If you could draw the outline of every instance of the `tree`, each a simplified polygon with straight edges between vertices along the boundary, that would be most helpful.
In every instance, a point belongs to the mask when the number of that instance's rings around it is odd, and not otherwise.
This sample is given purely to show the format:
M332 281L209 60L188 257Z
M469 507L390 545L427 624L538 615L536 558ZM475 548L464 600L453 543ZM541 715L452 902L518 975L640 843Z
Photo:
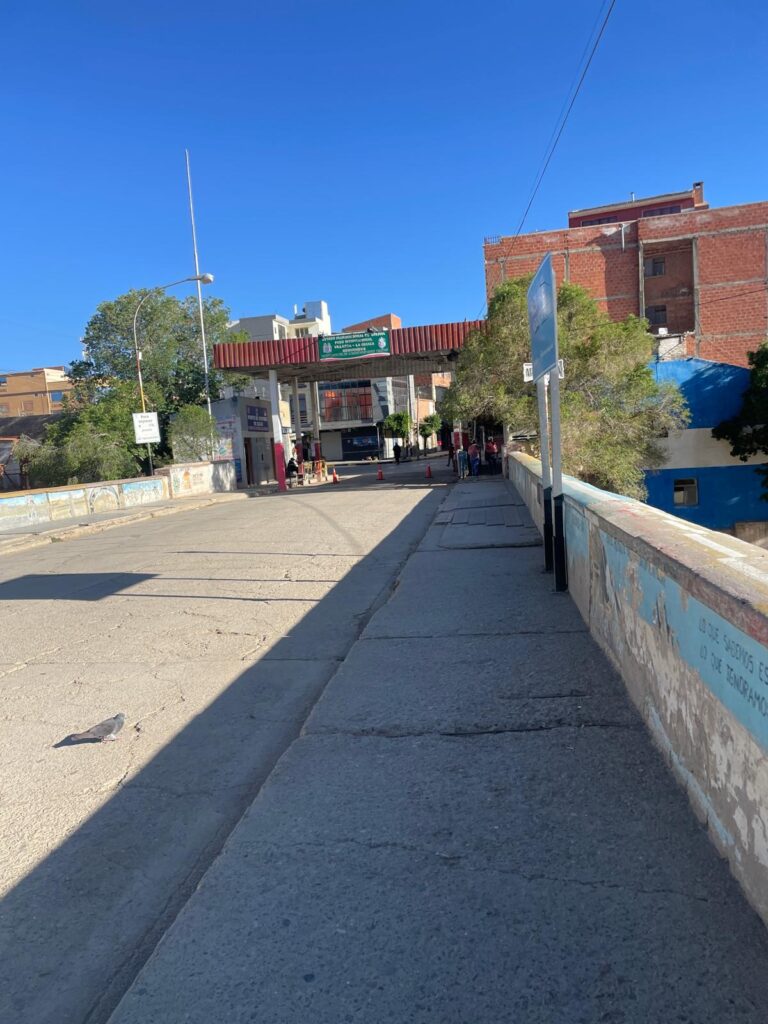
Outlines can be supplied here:
M435 412L424 417L419 425L418 431L424 442L424 448L425 454L427 449L427 440L441 429L442 423L442 417Z
M711 431L714 438L727 441L731 446L731 455L745 462L752 456L768 454L768 341L762 343L756 351L748 353L750 372L749 384L743 396L742 407L737 415L721 422ZM763 489L762 499L768 501L768 465L756 466L756 471L761 480Z
M205 401L205 380L197 300L193 297L178 299L159 291L134 290L100 305L87 324L83 340L87 357L72 364L71 373L74 381L98 385L106 380L136 380L136 363L132 319L143 296L148 296L140 309L137 321L137 333L143 377L146 385L155 385L162 397L162 411L173 411L186 404L199 404ZM218 297L204 300L204 320L208 347L228 339L229 310ZM211 370L209 377L211 397L217 399L224 379L217 371Z
M95 402L84 401L76 395L67 403L64 414L59 420L47 426L44 441L36 446L27 446L22 452L27 461L31 486L57 486L72 483L82 483L136 476L141 470L144 450L135 445L131 413L136 410L139 399L136 384L125 382L104 389Z
M175 461L204 461L211 458L213 442L216 436L216 422L206 409L196 405L188 405L181 408L172 419L169 430L171 445Z
M681 428L689 420L684 400L675 385L657 383L649 367L654 343L644 320L631 315L621 322L612 322L583 288L564 282L558 290L558 333L560 356L565 360L566 374L561 386L562 458L565 471L597 486L642 499L645 495L644 470L662 466L665 456L659 440L668 430ZM470 334L457 364L455 380L439 409L445 419L455 421L486 417L506 422L514 431L538 433L538 421L535 385L523 383L522 364L531 358L526 297L530 276L506 281L496 291L490 303L486 330Z
M393 437L400 437L404 442L410 437L412 426L410 414L406 411L390 413L383 422L384 429Z
M169 459L168 426L174 414L185 407L198 405L205 401L205 377L197 301L192 297L180 300L161 292L133 291L101 304L86 326L84 338L86 357L70 364L73 391L65 399L63 416L48 427L43 444L29 454L30 479L44 486L131 476L140 471L147 449L135 444L131 413L141 410L133 334L133 317L143 296L147 297L140 310L137 323L146 408L158 412L162 440L153 453L156 460ZM229 311L219 298L208 298L203 305L207 344L211 345L231 338L227 331ZM211 398L216 399L225 380L237 387L246 379L239 375L229 379L212 369L209 378Z

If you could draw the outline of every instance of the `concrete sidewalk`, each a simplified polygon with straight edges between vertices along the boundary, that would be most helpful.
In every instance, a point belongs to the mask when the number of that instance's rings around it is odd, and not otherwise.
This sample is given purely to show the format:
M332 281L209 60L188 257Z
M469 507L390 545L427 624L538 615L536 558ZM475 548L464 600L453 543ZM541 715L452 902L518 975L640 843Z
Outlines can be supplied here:
M624 694L623 685L593 642L568 595L555 595L525 509L503 481L457 483L402 573L390 600L379 609L332 679L299 739L289 748L220 855L113 1015L111 1024L208 1024L213 1020L267 1024L405 1024L571 1024L764 1023L768 1016L768 943L764 929L709 843Z

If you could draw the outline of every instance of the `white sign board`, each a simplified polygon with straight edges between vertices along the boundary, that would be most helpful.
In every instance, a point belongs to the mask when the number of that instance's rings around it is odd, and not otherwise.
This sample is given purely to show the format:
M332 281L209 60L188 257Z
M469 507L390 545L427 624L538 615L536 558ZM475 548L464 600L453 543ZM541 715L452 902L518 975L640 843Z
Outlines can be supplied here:
M155 443L160 443L160 433L159 429L158 416L156 412L132 413L134 427L135 439L136 444Z

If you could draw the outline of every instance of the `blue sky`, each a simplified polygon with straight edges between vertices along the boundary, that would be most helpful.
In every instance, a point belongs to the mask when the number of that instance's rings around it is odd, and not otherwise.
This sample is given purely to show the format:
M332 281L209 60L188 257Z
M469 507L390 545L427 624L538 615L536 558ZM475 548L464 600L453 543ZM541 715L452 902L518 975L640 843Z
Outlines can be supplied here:
M2 248L0 252L0 371L66 363L79 354L78 340L97 303L132 288L165 283L193 272L184 176L184 146L191 150L201 261L234 316L289 310L306 299L328 299L335 327L392 310L410 324L477 317L483 310L482 238L514 231L602 0L538 3L497 0L474 4L427 0L282 0L278 3L135 0L130 4L43 0L5 6L0 37ZM683 188L703 178L711 205L724 205L768 199L766 124L768 13L756 0L702 0L693 8L680 0L619 0L525 229L564 226L568 209Z

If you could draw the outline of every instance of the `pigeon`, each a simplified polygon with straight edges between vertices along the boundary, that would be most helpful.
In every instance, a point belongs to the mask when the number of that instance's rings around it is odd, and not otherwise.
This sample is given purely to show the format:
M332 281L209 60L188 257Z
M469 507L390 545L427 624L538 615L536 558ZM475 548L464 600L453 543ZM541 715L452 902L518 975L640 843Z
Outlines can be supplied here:
M101 741L108 740L116 740L118 734L124 725L125 717L124 713L118 713L117 715L100 723L81 733L70 734L69 741L75 741L96 740Z

